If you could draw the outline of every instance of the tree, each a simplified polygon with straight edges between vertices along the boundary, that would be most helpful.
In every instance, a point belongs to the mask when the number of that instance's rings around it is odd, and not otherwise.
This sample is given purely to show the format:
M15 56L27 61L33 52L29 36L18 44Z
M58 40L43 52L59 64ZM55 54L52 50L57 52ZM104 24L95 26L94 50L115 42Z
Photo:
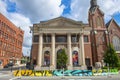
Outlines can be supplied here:
M120 61L118 56L115 50L111 44L110 44L105 52L104 57L104 62L108 64L109 64L109 66L113 68L113 67L117 67L120 66Z
M63 49L58 53L57 54L57 68L59 69L66 68L66 66L68 58L67 54L65 53L65 49Z

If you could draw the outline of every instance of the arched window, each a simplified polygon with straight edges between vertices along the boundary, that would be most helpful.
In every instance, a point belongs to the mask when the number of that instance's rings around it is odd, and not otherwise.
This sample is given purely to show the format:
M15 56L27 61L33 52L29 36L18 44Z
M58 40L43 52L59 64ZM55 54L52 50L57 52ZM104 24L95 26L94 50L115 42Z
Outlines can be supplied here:
M44 56L44 66L49 66L50 64L50 52L49 51L45 51Z
M73 51L72 55L73 65L73 66L77 66L78 64L78 52L77 51Z
M113 45L116 51L120 51L120 38L116 36L114 36L112 40Z

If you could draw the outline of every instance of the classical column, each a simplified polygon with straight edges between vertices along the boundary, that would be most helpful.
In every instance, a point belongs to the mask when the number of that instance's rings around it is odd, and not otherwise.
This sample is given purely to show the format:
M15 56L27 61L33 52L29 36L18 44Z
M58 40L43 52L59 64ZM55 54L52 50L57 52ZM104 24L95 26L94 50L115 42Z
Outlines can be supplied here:
M85 58L84 45L84 40L83 33L81 33L80 36L79 44L80 48L80 62L81 66L85 66Z
M55 69L55 34L53 32L52 37L52 46L51 44L52 50L52 56L51 61L52 59L51 69Z
M67 34L67 41L68 53L68 62L69 60L68 64L70 65L68 65L68 69L72 69L73 64L72 63L72 56L71 43L71 34Z
M39 37L39 43L38 54L38 58L37 65L41 67L42 63L42 54L43 42L43 34L40 34Z

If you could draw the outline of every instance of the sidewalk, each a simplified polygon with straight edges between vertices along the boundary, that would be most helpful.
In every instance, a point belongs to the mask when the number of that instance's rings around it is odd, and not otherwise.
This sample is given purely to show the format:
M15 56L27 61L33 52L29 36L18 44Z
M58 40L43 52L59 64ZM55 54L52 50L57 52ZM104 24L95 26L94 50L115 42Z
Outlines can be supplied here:
M13 76L11 71L0 71L0 77L11 76Z
M26 66L26 64L21 64L17 65L12 66L14 67L17 67Z
M83 79L83 80L85 79L85 80L94 80L94 79L98 79L98 80L105 80L106 78L107 80L111 78L118 78L117 80L119 80L120 79L120 74L119 75L111 75L111 76L51 76L51 77L48 77L48 76L43 76L43 77L30 77L30 76L25 76L23 77L24 76L16 77L16 78L21 78L21 79L24 79L27 80L27 79L30 79L30 80L36 80L36 79L40 79L40 80L61 80L62 78L63 80L69 80L69 79L71 80L74 79L74 80L79 80L79 79L82 80ZM115 79L116 80L116 79Z

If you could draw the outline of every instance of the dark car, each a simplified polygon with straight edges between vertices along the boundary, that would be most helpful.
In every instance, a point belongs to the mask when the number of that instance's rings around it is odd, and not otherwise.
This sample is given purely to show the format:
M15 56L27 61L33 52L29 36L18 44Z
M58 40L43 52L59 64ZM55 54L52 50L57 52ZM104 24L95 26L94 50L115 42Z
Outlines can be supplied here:
M5 65L4 68L8 68L13 66L15 64L11 63L9 63Z
M26 69L33 70L34 70L34 65L29 62L27 62L26 65Z

